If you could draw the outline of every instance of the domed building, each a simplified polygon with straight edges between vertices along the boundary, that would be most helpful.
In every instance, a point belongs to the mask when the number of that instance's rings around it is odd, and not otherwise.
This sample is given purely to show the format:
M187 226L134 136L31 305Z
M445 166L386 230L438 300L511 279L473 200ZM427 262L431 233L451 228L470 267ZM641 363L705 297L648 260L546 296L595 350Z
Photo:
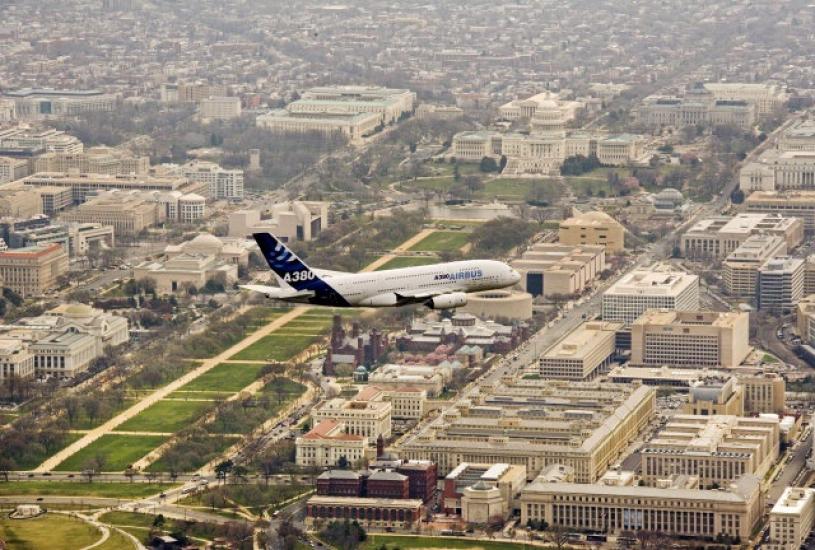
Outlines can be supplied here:
M681 207L685 202L685 198L679 190L672 188L665 188L653 196L654 206L657 210L674 210Z

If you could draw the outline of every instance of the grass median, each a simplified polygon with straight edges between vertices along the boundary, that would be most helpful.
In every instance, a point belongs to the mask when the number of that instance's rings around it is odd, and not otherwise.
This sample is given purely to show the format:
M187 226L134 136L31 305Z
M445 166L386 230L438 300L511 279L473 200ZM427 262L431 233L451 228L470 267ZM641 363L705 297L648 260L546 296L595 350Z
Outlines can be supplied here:
M465 232L445 231L435 231L410 248L411 251L426 252L455 251L459 249L469 242L470 234Z
M260 377L261 372L266 365L260 364L244 364L224 363L218 365L180 388L179 391L204 391L235 392L239 391Z
M89 484L84 477L77 476L76 481L14 481L6 483L0 483L0 496L81 496L107 498L141 498L160 493L174 486L170 484L148 483L136 483L122 482L112 483L95 481Z

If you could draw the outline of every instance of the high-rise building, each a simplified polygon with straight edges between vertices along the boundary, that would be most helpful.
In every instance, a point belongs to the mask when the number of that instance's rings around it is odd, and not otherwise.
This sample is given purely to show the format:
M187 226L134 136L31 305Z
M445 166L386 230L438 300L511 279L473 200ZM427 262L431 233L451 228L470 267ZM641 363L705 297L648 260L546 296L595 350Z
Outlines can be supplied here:
M202 119L207 120L226 120L239 117L241 114L241 102L239 97L232 97L212 96L200 101L199 106L199 112Z
M698 276L675 270L669 266L657 265L647 269L638 269L627 274L606 290L602 299L602 315L604 320L613 321L621 321L630 324L648 309L663 309L681 311L699 310L699 280Z
M759 309L779 311L793 309L803 296L805 271L803 258L779 257L768 260L759 270L759 279L757 300Z
M209 191L209 197L213 199L242 199L244 195L244 171L239 169L226 169L213 162L195 160L189 162L182 167L182 175L190 180L207 184Z
M786 242L779 236L757 234L752 235L726 258L722 265L723 280L728 294L744 298L751 298L755 296L758 290L758 274L760 267L773 258L785 255L787 251Z

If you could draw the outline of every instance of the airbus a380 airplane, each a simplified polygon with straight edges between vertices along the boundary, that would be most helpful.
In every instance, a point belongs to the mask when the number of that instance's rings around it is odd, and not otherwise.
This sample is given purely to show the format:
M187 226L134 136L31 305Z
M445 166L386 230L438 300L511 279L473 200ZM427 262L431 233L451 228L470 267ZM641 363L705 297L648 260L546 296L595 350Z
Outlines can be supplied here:
M241 288L261 293L269 298L292 302L337 307L389 307L421 303L433 309L443 309L459 307L467 304L467 293L509 287L520 281L520 274L505 263L489 260L477 260L461 261L364 273L351 273L312 269L303 262L277 238L267 233L255 233L254 237L280 286L242 285Z

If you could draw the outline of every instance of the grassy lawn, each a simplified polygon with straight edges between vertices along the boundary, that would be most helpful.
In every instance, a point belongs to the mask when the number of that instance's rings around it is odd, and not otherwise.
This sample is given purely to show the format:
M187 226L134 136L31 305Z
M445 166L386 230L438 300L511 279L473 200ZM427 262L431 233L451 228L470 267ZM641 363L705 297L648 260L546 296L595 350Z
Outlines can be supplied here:
M88 483L78 476L76 482L57 481L17 481L5 483L0 482L0 495L6 496L11 495L66 496L87 496L117 498L140 498L160 493L172 487L171 484L143 483L106 483L98 482Z
M230 392L236 392L241 390L259 377L264 365L258 364L229 364L224 363L218 365L180 388L180 391L191 390L208 390Z
M94 548L94 550L122 550L135 548L135 546L131 539L130 539L115 529L111 529L110 536L106 542Z
M106 524L115 526L131 534L141 541L145 540L152 526L156 516L151 514L114 511L100 515L99 521ZM211 524L196 522L188 523L166 517L163 532L168 533L176 531L184 531L187 536L201 540L211 540L218 535L218 528Z
M427 265L439 262L439 258L432 256L399 256L390 260L378 268L377 271L392 269Z
M58 471L81 471L88 462L98 457L104 457L105 463L102 469L110 472L122 471L164 442L166 438L161 436L136 436L108 434L101 437L65 460L54 469Z
M361 548L363 550L378 550L383 544L390 550L397 547L401 549L409 548L422 549L431 548L473 550L520 550L526 545L513 543L473 540L467 540L462 538L444 537L425 537L403 536L369 534L367 540Z
M115 431L154 432L175 432L187 426L204 414L206 410L214 406L214 402L202 401L184 401L162 400L149 407L142 412L119 426Z
M435 231L410 248L411 251L416 251L435 252L447 250L458 250L469 241L470 234L465 232L445 231Z
M277 336L273 334L265 337L230 358L232 360L258 360L287 361L320 339L320 337L302 336Z
M369 535L368 539L362 549L367 550L374 550L380 548L383 544L390 548L414 548L418 549L429 548L475 550L521 550L526 545L506 542L474 541L461 538L443 537L424 537L381 535Z
M4 540L8 549L23 550L37 550L41 549L56 550L73 550L91 545L102 538L102 534L99 530L83 521L58 514L47 514L39 517L25 520L13 520L3 517L0 521L0 539Z
M601 178L582 176L569 176L565 178L567 183L578 197L597 196L612 196L613 192L605 177Z
M182 499L179 503L183 505L208 507L216 511L229 511L234 510L233 502L246 507L256 513L267 508L272 510L276 509L289 499L313 490L313 486L296 484L292 485L283 485L271 484L267 486L262 483L257 484L240 484L220 486Z

